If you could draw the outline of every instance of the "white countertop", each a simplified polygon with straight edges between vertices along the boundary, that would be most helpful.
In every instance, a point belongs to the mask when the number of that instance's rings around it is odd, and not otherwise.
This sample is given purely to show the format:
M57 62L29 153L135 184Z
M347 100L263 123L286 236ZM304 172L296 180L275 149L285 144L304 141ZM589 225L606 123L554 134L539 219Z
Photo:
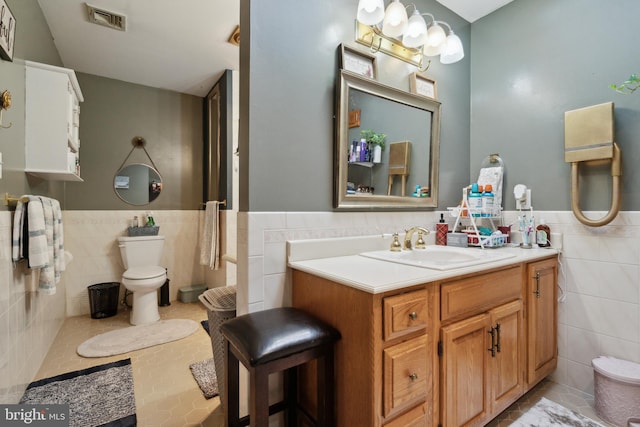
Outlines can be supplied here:
M390 240L387 236L369 236L360 238L322 239L288 242L288 267L305 272L370 293L375 294L481 271L540 259L558 254L557 250L548 248L523 249L518 247L506 247L491 249L470 248L469 250L509 251L515 256L509 258L473 266L442 271L367 258L357 254L371 250L388 249Z

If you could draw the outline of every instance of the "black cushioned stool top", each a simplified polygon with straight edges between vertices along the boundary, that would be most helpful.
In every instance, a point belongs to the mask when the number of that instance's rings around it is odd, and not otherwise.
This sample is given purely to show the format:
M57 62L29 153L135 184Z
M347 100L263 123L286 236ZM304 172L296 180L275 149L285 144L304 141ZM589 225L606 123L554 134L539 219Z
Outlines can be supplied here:
M285 307L261 311L244 315L229 320L220 325L220 330L224 337L235 347L246 356L252 366L259 365L324 344L335 342L340 338L340 334L337 330L300 309Z

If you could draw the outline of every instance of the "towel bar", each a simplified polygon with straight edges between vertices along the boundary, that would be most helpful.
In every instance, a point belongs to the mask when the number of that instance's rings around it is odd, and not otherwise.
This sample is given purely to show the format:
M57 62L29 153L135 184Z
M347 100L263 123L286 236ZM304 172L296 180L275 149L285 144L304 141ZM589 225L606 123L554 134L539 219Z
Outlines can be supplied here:
M16 197L10 196L8 192L6 193L5 194L5 198L4 205L7 206L11 205L16 204L19 202L21 202L25 203L29 201L29 198L24 196L22 197Z

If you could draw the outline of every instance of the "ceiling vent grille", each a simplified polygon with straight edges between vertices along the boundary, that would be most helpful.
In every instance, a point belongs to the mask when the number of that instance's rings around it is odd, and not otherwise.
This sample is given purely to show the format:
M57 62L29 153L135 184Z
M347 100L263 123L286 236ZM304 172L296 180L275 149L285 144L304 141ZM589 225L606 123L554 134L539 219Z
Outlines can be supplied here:
M88 18L90 22L100 25L108 27L114 29L122 31L126 31L126 17L122 15L102 9L97 8L86 3L88 14Z

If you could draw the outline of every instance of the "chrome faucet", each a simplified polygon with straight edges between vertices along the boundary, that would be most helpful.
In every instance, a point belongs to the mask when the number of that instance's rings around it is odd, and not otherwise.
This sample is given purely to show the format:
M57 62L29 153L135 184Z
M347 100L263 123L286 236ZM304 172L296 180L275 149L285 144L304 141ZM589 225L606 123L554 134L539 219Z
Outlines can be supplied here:
M415 249L426 249L426 244L424 240L423 241L423 236L429 234L430 231L422 227L416 226L406 231L403 248L406 250L412 250L413 247L412 242L413 233L417 231L418 235L415 245Z

